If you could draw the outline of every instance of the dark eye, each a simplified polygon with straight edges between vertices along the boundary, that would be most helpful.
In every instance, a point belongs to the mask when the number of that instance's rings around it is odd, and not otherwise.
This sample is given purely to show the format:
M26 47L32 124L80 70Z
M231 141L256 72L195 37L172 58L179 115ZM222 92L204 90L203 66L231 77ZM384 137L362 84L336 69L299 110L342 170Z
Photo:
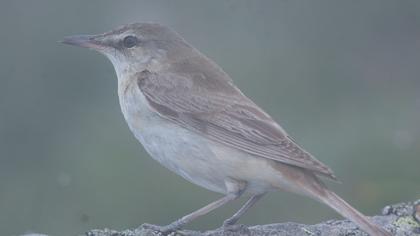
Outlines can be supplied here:
M123 39L123 43L124 47L129 48L131 48L137 45L138 41L137 37L133 36L127 36Z

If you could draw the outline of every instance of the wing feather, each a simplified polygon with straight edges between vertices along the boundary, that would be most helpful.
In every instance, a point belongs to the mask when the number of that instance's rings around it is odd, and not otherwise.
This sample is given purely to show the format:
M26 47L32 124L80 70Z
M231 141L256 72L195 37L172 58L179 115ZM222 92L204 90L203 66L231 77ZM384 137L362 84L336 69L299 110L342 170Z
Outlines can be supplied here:
M163 117L172 121L185 128L201 134L215 141L243 151L256 156L311 170L332 179L337 179L330 169L296 144L276 122L236 88L230 80L208 78L206 73L193 74L167 73L163 75L145 70L138 74L138 86L151 106Z

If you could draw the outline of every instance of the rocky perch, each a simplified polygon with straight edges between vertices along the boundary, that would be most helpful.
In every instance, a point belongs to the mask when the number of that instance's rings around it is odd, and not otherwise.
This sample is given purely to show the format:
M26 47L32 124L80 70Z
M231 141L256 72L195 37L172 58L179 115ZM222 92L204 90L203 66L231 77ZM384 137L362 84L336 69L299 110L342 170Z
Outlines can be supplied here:
M367 235L360 230L353 223L348 220L329 220L327 221L313 225L307 225L296 223L284 223L264 225L248 226L241 225L234 230L228 230L218 229L210 231L200 232L196 231L184 230L171 234L174 235L209 236L235 236L239 235L260 236L273 236L277 235L288 236L358 236ZM414 202L401 203L384 207L381 215L373 216L372 219L375 223L383 227L397 236L405 236L420 235L420 199ZM130 229L122 231L116 231L108 229L98 230L97 229L86 232L85 236L161 236L161 233L139 227L136 229Z

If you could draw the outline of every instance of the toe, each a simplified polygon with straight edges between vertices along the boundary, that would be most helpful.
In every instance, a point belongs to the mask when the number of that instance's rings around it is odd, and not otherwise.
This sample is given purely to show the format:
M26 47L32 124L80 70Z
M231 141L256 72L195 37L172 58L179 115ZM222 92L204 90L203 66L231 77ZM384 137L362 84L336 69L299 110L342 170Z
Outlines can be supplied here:
M235 224L237 222L231 219L228 219L223 222L223 227L227 227Z

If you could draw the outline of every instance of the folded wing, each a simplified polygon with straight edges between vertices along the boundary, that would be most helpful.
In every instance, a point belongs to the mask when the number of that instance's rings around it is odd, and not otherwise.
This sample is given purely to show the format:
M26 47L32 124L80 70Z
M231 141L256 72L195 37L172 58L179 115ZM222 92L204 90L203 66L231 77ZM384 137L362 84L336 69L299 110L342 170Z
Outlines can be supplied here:
M207 73L171 73L157 74L146 70L137 74L139 88L145 96L151 107L164 118L169 120L185 128L205 136L212 140L256 156L270 159L294 166L304 168L332 179L336 179L332 171L326 166L296 144L274 120L237 89L229 78L219 78L227 75L220 73L215 75Z

